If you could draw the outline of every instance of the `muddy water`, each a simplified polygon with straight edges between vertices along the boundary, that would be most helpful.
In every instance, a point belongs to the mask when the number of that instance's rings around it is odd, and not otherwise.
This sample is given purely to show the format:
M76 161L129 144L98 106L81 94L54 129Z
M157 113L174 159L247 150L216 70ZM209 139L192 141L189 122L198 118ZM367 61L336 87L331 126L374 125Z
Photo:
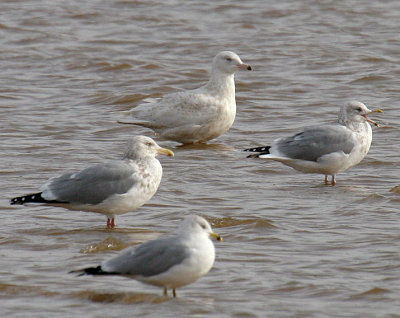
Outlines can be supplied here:
M1 165L0 180L2 223L0 230L0 303L3 317L124 317L129 316L179 317L400 317L399 159L399 53L400 3L396 1L219 1L215 2L173 1L25 1L0 2L0 113ZM172 148L177 156L163 159L164 176L159 190L151 202L136 212L118 217L118 229L106 231L104 216L43 206L12 207L7 204L10 197L36 191L49 177L120 156L125 142L133 134L153 135L147 129L116 124L121 111L137 105L144 97L157 97L170 92L198 87L206 81L211 60L216 53L227 49L237 52L255 70L236 75L238 114L232 130L207 145L179 147L176 143L160 141L161 145ZM70 270L97 263L124 248L174 231L183 216L191 213L205 216L226 240L216 245L217 259L211 272L199 281L178 291L179 299L163 298L160 289L122 278L75 277ZM375 117L383 127L374 129L371 151L361 164L337 176L337 187L323 186L323 176L301 174L278 163L247 159L240 149L266 144L275 138L287 135L306 125L336 121L338 107L348 99L358 99L372 108L379 106L386 112Z

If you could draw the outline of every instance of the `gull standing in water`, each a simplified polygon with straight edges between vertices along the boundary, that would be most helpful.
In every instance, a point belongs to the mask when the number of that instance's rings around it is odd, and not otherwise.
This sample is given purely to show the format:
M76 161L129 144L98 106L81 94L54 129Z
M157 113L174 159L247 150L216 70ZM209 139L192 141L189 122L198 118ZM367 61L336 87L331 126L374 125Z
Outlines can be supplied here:
M40 192L11 199L10 204L15 205L29 203L41 203L54 206L60 206L72 210L77 210L101 213L107 215L107 227L115 227L115 216L136 210L152 198L159 186L162 176L162 167L159 161L155 158L157 154L170 156L174 155L172 151L161 147L151 138L143 136L135 136L127 144L123 160L116 160L96 165L75 173L67 173L51 179L42 187Z
M215 258L215 250L211 238L222 241L221 237L212 231L210 224L203 218L194 214L185 218L179 229L177 235L167 238L162 238L146 242L136 247L125 249L120 255L107 260L97 267L91 267L76 271L72 271L72 273L81 273L81 275L119 275L132 278L147 284L158 286L164 288L164 295L167 295L167 290L172 288L173 296L176 297L176 289L194 282L209 272L213 265Z
M245 149L244 151L257 152L257 154L248 156L249 157L265 158L281 162L299 171L306 173L317 173L325 175L325 183L328 184L328 175L332 176L331 184L336 185L335 175L356 165L365 157L369 150L372 139L372 130L369 122L377 126L379 125L367 117L367 115L376 112L383 112L379 109L371 111L362 103L357 101L349 101L340 110L338 124L307 127L300 132L290 137L277 139L269 146Z
M139 105L127 112L134 117L134 122L128 122L120 121L120 123L135 124L150 128L159 136L164 139L176 141L183 144L202 143L215 138L229 130L235 120L236 112L235 90L234 73L239 70L252 70L251 66L243 63L238 55L233 52L228 51L224 51L217 54L213 60L211 74L210 78L207 84L197 89L169 94L165 96L160 100L149 99L148 102Z

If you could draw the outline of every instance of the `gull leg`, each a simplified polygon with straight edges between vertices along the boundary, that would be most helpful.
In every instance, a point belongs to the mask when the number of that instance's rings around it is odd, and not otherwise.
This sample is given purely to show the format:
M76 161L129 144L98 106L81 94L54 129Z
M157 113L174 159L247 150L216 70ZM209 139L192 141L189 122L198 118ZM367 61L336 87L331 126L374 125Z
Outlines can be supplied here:
M336 175L332 175L332 183L331 181L332 186L335 186L336 185L335 176Z
M114 228L116 226L115 219L114 217L110 218L109 216L107 219L107 228Z
M173 293L173 297L176 298L177 296L176 290L175 287L172 291Z
M168 296L167 288L164 288L163 294L164 296Z
M325 175L325 183L326 185L329 184L328 175Z

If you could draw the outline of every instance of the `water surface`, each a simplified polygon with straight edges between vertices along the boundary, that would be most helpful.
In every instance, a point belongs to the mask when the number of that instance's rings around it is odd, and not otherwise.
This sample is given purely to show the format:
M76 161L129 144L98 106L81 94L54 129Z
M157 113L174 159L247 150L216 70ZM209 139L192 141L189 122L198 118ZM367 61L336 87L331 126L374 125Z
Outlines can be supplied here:
M398 127L400 2L396 1L198 1L77 1L22 0L0 2L0 136L2 153L0 179L2 223L0 230L0 301L4 317L112 317L139 316L166 317L400 317L400 272ZM106 231L104 216L59 208L38 206L21 207L9 206L8 199L14 196L36 191L49 177L121 156L126 139L135 134L153 135L148 129L117 124L121 111L131 108L147 97L158 97L170 92L198 87L207 80L212 57L221 50L234 50L255 71L236 74L238 112L234 126L224 135L203 146L180 146L174 142L160 141L161 145L172 148L177 155L173 158L161 158L165 173L159 190L152 200L138 211L118 217L118 229ZM121 249L174 231L183 216L192 213L206 217L226 241L216 244L217 259L211 272L197 282L178 291L179 299L164 298L160 289L122 278L76 277L68 271L98 263ZM361 164L337 176L337 187L324 186L322 176L301 174L278 163L247 159L240 149L266 144L303 126L336 121L338 109L348 99L358 99L371 108L382 107L386 113L376 116L382 127L373 129L374 138L369 154Z

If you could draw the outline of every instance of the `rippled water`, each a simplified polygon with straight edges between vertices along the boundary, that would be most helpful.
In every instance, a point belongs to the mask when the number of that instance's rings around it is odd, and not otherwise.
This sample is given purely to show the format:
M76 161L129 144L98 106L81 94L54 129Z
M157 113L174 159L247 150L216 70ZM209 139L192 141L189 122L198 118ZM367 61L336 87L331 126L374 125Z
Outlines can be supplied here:
M182 1L111 1L12 0L0 2L0 133L2 154L0 178L2 223L0 230L0 300L3 317L122 317L129 316L178 317L400 317L399 151L398 108L400 76L399 57L400 1L395 1ZM121 111L136 105L145 97L156 97L182 89L196 88L207 80L211 60L217 52L228 49L237 52L245 63L251 64L254 70L236 75L238 113L232 130L205 146L179 146L172 142L160 142L163 146L173 148L175 158L161 158L165 173L159 190L151 202L137 212L119 216L116 231L106 231L104 216L43 206L10 207L7 200L13 196L36 191L49 177L105 160L120 157L126 140L133 134L153 135L148 129L117 124ZM164 298L160 289L122 278L75 277L70 270L96 264L121 249L175 230L182 216L190 213L204 215L226 241L216 244L217 259L211 272L197 282L178 290L178 299ZM323 186L323 176L301 174L278 163L247 159L240 149L266 144L305 125L336 121L338 107L348 99L358 99L372 108L379 106L386 112L375 117L383 127L375 128L371 150L363 163L337 176L338 186Z

